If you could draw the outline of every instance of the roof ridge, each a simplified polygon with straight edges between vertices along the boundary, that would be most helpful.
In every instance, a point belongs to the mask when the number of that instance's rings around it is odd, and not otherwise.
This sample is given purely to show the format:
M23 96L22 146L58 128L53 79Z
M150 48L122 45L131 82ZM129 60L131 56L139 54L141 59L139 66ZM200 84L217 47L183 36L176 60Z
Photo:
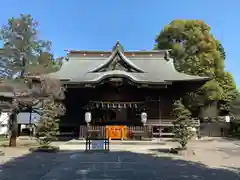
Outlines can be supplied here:
M111 55L108 57L107 57L105 62L100 65L96 68L95 68L89 72L95 72L97 71L108 64L109 63L114 60L115 57L119 54L120 57L121 55L121 59L130 66L136 70L140 72L144 72L144 70L143 70L134 64L131 60L126 57L122 51L122 48L118 46L115 46L115 48Z
M143 52L148 53L157 53L162 52L160 53L165 53L165 51L170 51L167 49L165 50L124 50L124 53L145 53ZM105 53L111 53L114 51L110 50L86 50L82 49L84 50L65 50L69 53L77 53L86 52Z

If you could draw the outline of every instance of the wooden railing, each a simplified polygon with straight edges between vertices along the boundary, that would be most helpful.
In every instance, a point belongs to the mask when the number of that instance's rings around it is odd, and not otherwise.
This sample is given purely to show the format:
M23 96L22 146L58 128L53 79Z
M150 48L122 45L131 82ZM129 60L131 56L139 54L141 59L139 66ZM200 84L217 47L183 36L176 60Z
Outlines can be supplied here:
M173 125L173 121L175 120L167 119L148 119L146 126L135 126L133 125L127 126L128 131L131 132L145 132L149 137L153 135L153 129L154 125L156 127L166 128L174 126ZM100 136L105 137L106 130L106 126L96 125L92 125L88 127L85 125L81 125L79 131L79 137L81 138L85 138L86 135L88 130L96 130L100 132ZM193 118L192 123L194 127L199 127L200 125L200 121ZM172 134L170 131L169 134ZM164 134L163 132L162 134Z
M79 137L81 138L85 138L86 135L88 130L99 130L100 132L100 136L104 137L105 135L105 126L101 126L97 125L89 126L89 127L85 125L81 125L83 126L80 126Z
M105 137L106 130L106 126L102 126L96 125L91 126L81 125L79 131L79 137L81 138L85 138L85 137L87 133L87 131L91 130L95 130L100 131L100 136ZM152 132L152 127L146 126L127 126L128 131L131 132L137 132L135 131L141 132L145 132L147 134L151 134Z
M172 119L148 119L147 121L147 125L150 126L164 126L166 127L173 126L173 124L174 120ZM198 119L192 119L192 122L193 126L198 127L200 124L200 120Z

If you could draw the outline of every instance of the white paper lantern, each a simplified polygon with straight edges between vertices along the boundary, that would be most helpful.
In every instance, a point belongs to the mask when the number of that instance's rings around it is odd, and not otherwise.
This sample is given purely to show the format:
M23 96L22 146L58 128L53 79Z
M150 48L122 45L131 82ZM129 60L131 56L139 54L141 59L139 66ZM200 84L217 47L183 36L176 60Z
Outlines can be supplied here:
M230 123L231 119L230 121L230 116L225 116L225 121L226 123Z
M85 121L88 125L91 121L91 112L86 112L85 115Z
M141 122L144 124L146 124L147 120L147 113L146 112L142 112L141 115Z

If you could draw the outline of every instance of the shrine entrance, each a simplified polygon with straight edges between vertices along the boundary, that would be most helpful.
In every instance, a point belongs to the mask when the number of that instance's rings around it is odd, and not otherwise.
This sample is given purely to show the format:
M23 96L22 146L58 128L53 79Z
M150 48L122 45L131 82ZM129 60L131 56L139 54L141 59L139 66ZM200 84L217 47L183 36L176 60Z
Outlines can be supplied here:
M94 126L104 126L105 128L105 137L110 139L119 139L121 140L126 139L128 131L128 126L134 125L134 126L138 125L142 126L140 115L140 113L144 104L143 102L95 102L91 104L90 112L92 113L92 118L91 125Z
M91 109L90 107L89 110L92 114L92 119L91 124L94 125L104 125L102 126L111 125L132 125L141 124L140 118L140 114L143 108L144 104L143 102L118 102L108 103L100 102L99 104L95 104L95 107L91 105Z

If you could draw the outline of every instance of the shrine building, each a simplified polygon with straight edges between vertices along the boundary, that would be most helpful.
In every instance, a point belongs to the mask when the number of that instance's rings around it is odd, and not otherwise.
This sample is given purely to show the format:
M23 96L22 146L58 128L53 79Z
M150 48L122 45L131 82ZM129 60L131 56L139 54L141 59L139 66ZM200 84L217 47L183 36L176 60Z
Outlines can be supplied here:
M173 134L169 129L172 125L173 118L172 115L172 109L173 101L178 99L187 92L197 89L210 78L204 77L194 76L178 72L174 66L173 59L170 58L168 50L130 51L125 51L118 41L112 50L106 51L70 50L63 63L61 68L56 72L48 74L49 77L59 79L67 88L65 101L66 113L61 119L60 124L60 130L62 133L67 132L71 132L76 136L82 138L85 136L87 129L91 129L97 131L104 136L108 136L112 139L124 139L133 138L134 134L141 132L145 132L147 137L167 135ZM90 118L88 126L84 118ZM197 127L198 121L195 122Z

